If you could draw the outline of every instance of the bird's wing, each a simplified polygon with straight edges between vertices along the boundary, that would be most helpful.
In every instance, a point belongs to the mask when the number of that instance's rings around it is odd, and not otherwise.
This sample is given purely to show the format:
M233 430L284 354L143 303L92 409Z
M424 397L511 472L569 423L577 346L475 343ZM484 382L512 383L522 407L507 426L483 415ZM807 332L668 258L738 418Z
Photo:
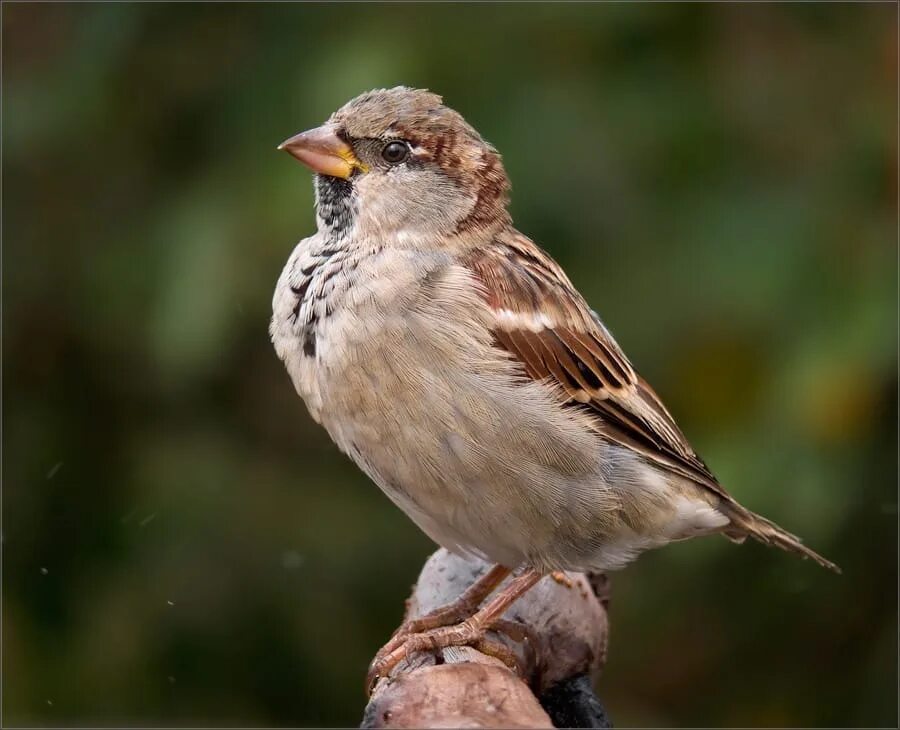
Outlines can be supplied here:
M704 463L694 451L655 392L637 373L610 333L576 290L558 264L532 241L516 231L508 230L494 239L490 245L481 247L469 254L465 262L482 288L482 294L494 316L493 333L498 344L519 361L530 378L557 384L557 389L567 404L589 410L596 418L598 431L611 440L638 452L657 465L688 478L727 498L727 494Z

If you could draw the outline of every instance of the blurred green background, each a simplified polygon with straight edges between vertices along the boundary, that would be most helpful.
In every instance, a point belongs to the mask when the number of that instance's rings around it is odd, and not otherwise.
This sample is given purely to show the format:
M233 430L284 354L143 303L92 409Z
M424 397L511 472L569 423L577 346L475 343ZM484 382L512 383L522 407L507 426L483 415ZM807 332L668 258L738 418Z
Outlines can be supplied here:
M364 667L400 619L404 599L432 545L333 445L307 415L267 337L273 286L294 243L314 230L311 176L275 146L366 89L403 83L435 89L501 150L512 179L515 222L561 261L727 487L747 505L778 521L845 568L841 578L781 553L709 537L650 554L613 580L611 653L598 690L617 725L897 726L896 6L890 5L499 5L3 4L3 720L8 724L356 725L362 716Z

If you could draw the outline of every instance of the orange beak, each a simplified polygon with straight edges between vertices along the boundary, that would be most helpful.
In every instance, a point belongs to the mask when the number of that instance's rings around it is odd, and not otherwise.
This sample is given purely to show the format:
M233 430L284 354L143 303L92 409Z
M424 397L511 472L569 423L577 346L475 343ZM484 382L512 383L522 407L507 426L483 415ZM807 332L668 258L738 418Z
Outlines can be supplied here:
M365 166L356 158L350 146L338 137L334 128L328 124L300 133L288 139L279 145L277 149L286 151L315 172L337 178L348 179L355 168L365 171Z

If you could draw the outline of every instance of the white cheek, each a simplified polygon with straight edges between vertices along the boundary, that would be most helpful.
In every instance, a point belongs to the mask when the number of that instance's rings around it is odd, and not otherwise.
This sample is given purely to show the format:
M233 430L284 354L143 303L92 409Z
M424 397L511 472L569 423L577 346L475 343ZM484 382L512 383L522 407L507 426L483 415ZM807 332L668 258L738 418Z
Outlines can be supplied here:
M433 170L412 170L402 166L389 170L372 170L357 182L358 219L356 228L362 236L396 240L400 246L421 245L427 243L423 239L434 235L444 236L455 228L456 222L464 218L470 206L455 184Z

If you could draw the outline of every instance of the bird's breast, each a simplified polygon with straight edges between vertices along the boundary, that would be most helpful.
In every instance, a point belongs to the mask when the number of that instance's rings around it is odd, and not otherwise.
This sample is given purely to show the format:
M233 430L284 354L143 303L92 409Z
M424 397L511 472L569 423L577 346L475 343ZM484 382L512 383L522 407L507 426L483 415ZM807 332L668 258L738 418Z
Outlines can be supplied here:
M422 262L408 252L386 250L378 245L348 241L318 240L314 237L301 243L291 256L279 280L273 300L272 339L279 357L283 360L296 388L316 420L321 421L326 410L340 415L345 409L344 402L358 387L359 378L375 360L385 360L385 340L391 337L389 330L400 321L415 295Z

